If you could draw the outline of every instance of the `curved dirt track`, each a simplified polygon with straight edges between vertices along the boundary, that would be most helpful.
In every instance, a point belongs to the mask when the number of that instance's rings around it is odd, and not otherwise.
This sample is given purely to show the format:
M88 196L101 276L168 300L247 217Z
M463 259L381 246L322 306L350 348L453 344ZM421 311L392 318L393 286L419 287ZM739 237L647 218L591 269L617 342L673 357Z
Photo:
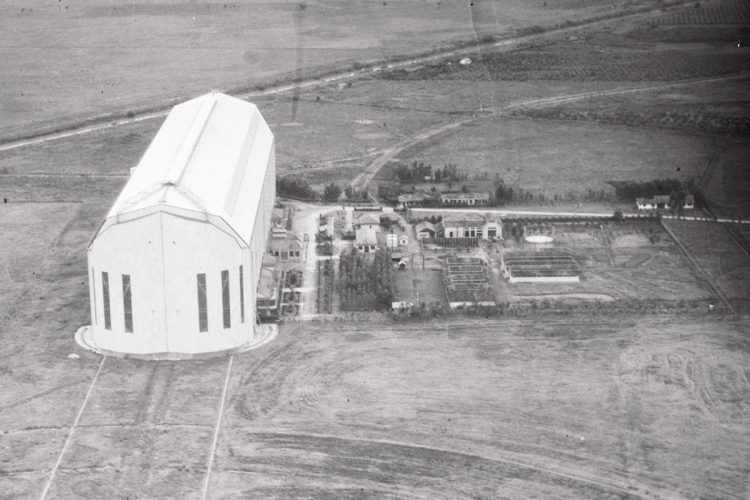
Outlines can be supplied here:
M210 490L214 497L325 498L355 497L362 498L700 498L699 477L690 477L693 464L667 458L681 456L686 424L710 427L728 423L736 401L750 386L736 377L742 374L742 354L731 355L732 373L716 363L716 346L703 338L702 326L683 328L666 319L645 320L640 323L573 318L540 322L451 320L443 324L307 324L306 329L288 331L260 357L245 362L234 385L220 441ZM666 385L649 380L659 369L648 352L664 353ZM711 388L712 410L707 412L705 381L721 373L720 387ZM724 492L728 498L737 498L739 483L730 479ZM673 425L653 425L658 416L668 416ZM745 436L732 445L745 450Z

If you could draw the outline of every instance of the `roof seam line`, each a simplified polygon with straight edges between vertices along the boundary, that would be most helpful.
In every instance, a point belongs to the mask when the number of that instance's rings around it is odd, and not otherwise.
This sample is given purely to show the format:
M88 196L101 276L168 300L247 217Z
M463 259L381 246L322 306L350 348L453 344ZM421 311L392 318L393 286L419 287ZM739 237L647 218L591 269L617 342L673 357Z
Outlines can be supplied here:
M181 181L194 154L206 129L210 118L218 102L214 95L210 106L208 110L202 118L199 130L191 142L190 149L188 154L178 167L179 169L177 175L173 175L168 178L168 183L175 185Z

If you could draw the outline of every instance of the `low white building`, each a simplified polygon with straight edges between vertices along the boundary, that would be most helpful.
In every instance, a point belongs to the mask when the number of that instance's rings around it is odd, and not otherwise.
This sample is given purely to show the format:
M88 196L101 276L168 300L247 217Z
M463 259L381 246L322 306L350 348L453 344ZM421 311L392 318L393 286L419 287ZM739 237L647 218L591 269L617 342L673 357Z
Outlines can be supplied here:
M665 209L669 208L670 202L670 195L656 195L650 198L636 198L636 205L639 210L650 210Z
M466 238L489 239L502 239L502 223L500 219L492 216L473 213L467 213L465 214L451 214L443 216L443 220L438 227L438 234L445 238Z

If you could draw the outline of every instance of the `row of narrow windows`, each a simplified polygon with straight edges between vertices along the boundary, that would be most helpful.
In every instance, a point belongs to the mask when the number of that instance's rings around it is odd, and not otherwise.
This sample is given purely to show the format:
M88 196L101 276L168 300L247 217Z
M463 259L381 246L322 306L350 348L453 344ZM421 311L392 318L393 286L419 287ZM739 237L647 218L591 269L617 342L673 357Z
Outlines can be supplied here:
M129 333L133 332L132 292L131 289L131 277L127 274L122 274L121 279L123 303L123 319L125 332ZM108 272L101 272L102 296L104 328L110 330L112 327L111 317L110 284ZM96 323L98 314L96 309L97 305L96 295L95 276L93 268L92 271L92 279L94 294L93 300L94 306L94 322Z
M208 332L208 304L206 288L206 273L198 273L196 276L198 312L198 327L200 332ZM222 320L223 328L231 328L231 308L230 291L229 270L221 270ZM244 281L243 266L239 266L239 286L240 308L240 319L241 323L245 323L244 290Z
M206 288L206 273L198 273L196 277L197 284L198 328L200 332L208 332L208 308ZM131 277L127 274L121 274L123 306L123 314L124 332L133 333L133 317ZM231 328L231 308L229 274L229 270L221 270L222 322L224 328ZM108 272L101 272L101 278L103 311L104 329L112 330L110 295L110 281ZM243 266L239 266L240 321L245 323L244 292L244 279ZM98 321L95 278L94 270L92 268L91 275L94 293L93 301L94 307L94 323Z

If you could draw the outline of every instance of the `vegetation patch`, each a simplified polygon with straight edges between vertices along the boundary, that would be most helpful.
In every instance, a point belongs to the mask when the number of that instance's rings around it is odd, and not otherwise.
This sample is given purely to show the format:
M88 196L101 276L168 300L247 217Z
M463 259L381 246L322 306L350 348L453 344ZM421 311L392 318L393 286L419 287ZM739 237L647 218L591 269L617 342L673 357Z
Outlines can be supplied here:
M340 257L338 275L339 275L338 286L341 303L341 310L346 311L389 310L393 300L393 267L389 253L384 250L378 250L370 255L353 249L350 251L342 253Z

